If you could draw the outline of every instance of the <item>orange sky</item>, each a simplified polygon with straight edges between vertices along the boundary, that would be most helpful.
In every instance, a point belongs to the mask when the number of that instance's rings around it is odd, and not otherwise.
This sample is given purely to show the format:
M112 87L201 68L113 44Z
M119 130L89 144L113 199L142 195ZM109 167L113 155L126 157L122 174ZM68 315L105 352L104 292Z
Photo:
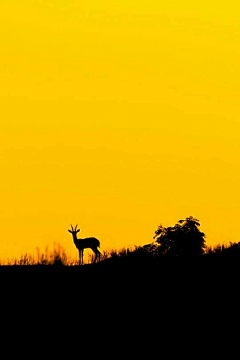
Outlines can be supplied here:
M44 250L45 246L58 242L70 253L76 254L68 229L71 223L79 223L82 237L97 236L103 249L143 244L150 242L159 224L172 226L180 219L192 215L200 220L202 231L206 233L208 245L240 240L240 230L238 226L240 195L239 189L240 171L239 148L240 128L239 115L240 5L236 0L227 2L196 0L193 5L186 1L175 0L162 4L155 0L148 4L144 1L76 0L0 0L0 36L1 40L0 93L1 118L0 129L0 159L1 171L0 258L18 256L24 252L35 253L36 246Z

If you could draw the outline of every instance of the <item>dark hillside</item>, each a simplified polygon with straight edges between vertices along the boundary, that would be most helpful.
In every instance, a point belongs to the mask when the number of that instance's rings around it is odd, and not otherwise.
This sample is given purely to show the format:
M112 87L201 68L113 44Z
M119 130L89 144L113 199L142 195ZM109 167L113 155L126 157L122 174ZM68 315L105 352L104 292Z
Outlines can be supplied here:
M223 284L239 279L240 271L240 256L222 256L218 254L212 254L210 255L205 255L194 258L168 257L133 256L126 256L106 259L95 264L90 264L79 266L49 265L0 266L0 278L2 284L10 284L18 286L28 282L32 287L45 284L54 287L59 285L64 286L80 284L96 283L100 286L108 285L116 287L124 287L130 284L139 283L145 284L150 283L160 286L166 285L171 282L177 285L195 283L207 284L224 282Z

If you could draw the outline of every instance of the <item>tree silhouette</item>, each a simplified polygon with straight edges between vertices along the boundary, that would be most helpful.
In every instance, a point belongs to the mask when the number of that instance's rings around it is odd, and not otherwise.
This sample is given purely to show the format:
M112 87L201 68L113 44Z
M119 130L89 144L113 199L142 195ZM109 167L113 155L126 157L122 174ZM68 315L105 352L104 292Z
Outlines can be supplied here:
M199 220L191 216L183 220L179 220L177 224L173 227L163 227L161 224L155 232L154 238L159 245L158 250L159 255L176 256L195 256L202 255L206 246L205 243L205 234L198 229L200 225Z

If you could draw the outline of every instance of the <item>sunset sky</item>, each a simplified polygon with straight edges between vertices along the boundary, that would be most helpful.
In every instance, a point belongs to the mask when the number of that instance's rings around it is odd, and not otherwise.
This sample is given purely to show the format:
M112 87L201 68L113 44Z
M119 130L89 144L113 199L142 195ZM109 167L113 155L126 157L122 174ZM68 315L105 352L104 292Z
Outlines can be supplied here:
M36 246L43 250L54 243L61 243L68 253L77 254L68 231L71 223L78 224L81 229L79 237L96 236L100 241L103 249L141 245L151 242L158 225L169 226L190 215L199 219L208 245L232 241L240 241L240 105L240 1L194 0L151 1L135 0L0 0L0 108L1 112L0 129L1 200L0 217L0 258L19 256L23 253L36 253Z

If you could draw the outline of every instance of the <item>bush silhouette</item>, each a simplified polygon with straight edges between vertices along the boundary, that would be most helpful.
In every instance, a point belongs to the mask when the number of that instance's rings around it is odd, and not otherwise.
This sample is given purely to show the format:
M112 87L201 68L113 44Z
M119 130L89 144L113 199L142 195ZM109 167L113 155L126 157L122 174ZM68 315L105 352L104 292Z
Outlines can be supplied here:
M200 222L195 218L191 216L183 220L179 220L175 226L171 227L163 227L161 224L155 232L154 238L157 244L159 245L157 249L159 255L176 256L198 256L203 254L206 246L205 243L205 234L199 230Z

